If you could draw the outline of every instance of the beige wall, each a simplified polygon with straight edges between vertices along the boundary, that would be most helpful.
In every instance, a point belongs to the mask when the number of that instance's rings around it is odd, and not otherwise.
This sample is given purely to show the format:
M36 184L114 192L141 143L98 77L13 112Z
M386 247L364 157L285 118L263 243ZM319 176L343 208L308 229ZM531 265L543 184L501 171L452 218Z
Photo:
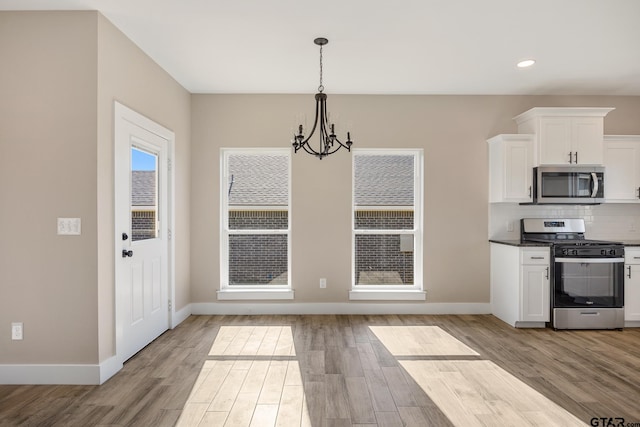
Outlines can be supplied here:
M97 67L96 46L97 38L95 17L87 13L20 13L0 12L0 172L0 312L0 363L96 363L98 343L96 331L98 303L96 281L97 274L96 171L96 89ZM82 221L82 236L57 236L56 217L80 217ZM24 322L24 341L10 341L10 324L14 321Z
M357 148L424 148L424 286L427 291L427 302L489 302L489 268L486 139L499 133L516 133L517 129L512 117L534 106L603 106L617 108L606 118L605 133L640 134L640 97L543 97L521 96L402 96L328 95L329 112L340 116L350 129ZM287 147L295 116L305 111L311 121L313 112L313 95L192 95L192 204L191 273L193 302L215 302L219 281L219 225L220 147ZM293 156L292 189L292 284L295 290L295 302L347 302L351 271L350 250L351 156L343 151L321 161L302 152ZM328 279L327 289L319 289L318 281L321 276Z
M190 302L189 278L190 132L190 95L97 12L0 12L0 211L0 364L94 364L115 354L113 261L114 247L113 188L113 101L118 100L175 132L176 227L174 231L176 247L176 306L179 310ZM81 217L82 236L57 236L56 217ZM24 321L24 341L10 341L10 322Z

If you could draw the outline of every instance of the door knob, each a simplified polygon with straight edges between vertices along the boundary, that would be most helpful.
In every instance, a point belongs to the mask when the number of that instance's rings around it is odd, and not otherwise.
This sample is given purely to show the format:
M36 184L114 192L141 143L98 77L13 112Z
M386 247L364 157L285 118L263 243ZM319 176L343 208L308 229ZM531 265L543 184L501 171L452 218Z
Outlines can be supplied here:
M130 250L123 249L122 252L122 257L124 258L128 257L132 257L133 256L133 252L134 251Z

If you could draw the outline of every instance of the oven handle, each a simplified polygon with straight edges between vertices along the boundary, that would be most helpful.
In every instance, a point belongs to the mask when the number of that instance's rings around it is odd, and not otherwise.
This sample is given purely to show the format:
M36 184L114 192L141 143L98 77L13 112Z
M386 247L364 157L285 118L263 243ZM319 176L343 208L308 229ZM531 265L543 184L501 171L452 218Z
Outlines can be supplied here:
M562 263L581 263L579 264L586 263L600 264L615 263L623 263L625 258L555 258L555 262Z
M591 173L591 174L593 182L592 192L591 197L594 198L596 197L598 192L599 186L597 174L594 172ZM576 156L577 158L577 154L576 152Z

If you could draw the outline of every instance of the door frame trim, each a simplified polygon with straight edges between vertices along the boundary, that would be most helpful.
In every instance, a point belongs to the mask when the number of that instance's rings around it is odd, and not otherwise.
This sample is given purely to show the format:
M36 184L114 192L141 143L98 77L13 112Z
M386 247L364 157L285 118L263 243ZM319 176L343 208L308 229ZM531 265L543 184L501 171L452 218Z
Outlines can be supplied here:
M113 281L115 315L114 319L116 359L122 364L123 334L121 316L116 288L117 274L117 257L121 249L118 245L117 232L115 228L116 208L116 190L117 192L115 169L116 165L115 148L119 134L119 129L125 121L140 127L154 134L167 141L167 217L168 223L167 256L167 294L170 302L169 307L167 330L175 327L179 321L176 317L175 306L175 238L174 234L175 226L175 198L174 194L175 184L174 160L175 154L175 133L132 109L117 101L114 101L114 162L113 166L114 174L114 239L115 243L114 258L114 283Z

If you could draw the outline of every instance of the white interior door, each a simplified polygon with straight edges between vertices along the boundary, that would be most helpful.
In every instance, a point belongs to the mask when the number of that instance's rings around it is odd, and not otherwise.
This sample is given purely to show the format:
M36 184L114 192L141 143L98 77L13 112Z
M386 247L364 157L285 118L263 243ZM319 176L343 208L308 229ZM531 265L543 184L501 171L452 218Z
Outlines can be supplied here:
M169 288L168 284L169 250L169 194L168 165L169 141L157 124L116 103L115 162L115 198L116 316L116 351L119 359L124 362L169 328Z

